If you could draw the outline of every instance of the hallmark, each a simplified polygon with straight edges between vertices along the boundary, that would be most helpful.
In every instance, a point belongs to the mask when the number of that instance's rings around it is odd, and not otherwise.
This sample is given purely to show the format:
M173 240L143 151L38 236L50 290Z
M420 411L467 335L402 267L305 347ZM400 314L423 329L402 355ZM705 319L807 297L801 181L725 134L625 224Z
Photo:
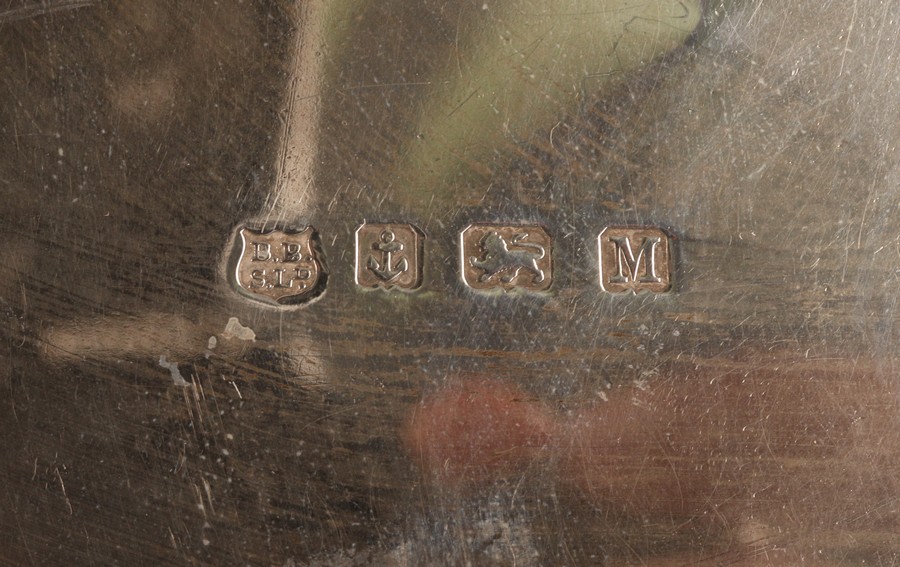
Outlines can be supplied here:
M460 234L461 268L462 278L465 284L474 289L481 290L501 289L505 291L516 289L539 292L548 290L552 283L552 239L543 227L535 225L502 225L472 224Z
M239 233L241 240L241 253L235 271L236 280L240 290L245 294L262 301L285 305L305 302L321 294L327 277L323 264L315 230L309 226L301 231L275 229L266 231L242 228Z
M648 291L654 293L665 293L671 288L671 278L669 244L669 237L663 230L653 227L606 227L598 237L599 251L600 283L602 290L612 293L616 293Z
M302 230L241 228L238 233L240 254L235 266L229 269L240 293L253 299L275 305L291 305L309 302L323 293L328 275L317 232L308 226ZM528 292L547 292L553 285L553 241L548 231L541 225L473 223L459 233L460 278L466 286L477 291ZM611 226L603 229L598 236L599 285L603 291L614 294L647 292L660 294L670 291L673 284L671 240L667 232L657 227ZM355 231L355 281L358 286L373 289L413 291L421 287L423 279L425 234L413 224L395 222L391 223L364 223Z
M362 287L390 289L395 287L406 290L418 289L422 281L423 247L424 235L418 228L410 224L393 223L389 224L366 224L360 226L356 232L356 283Z

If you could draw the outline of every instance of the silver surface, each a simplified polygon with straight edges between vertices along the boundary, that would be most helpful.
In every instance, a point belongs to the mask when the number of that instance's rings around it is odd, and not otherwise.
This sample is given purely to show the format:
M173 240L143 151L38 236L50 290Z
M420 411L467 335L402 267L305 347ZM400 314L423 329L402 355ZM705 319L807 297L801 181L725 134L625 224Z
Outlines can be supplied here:
M894 0L671 2L510 0L502 2L310 1L205 4L57 2L11 4L0 11L2 61L0 309L0 448L2 561L12 564L411 565L892 565L900 561L900 431L897 290L900 283L900 77L897 26L900 4ZM241 244L240 228L289 231L315 226L321 246L310 249L326 278L302 290L290 307L242 291L236 266L257 252ZM608 227L654 227L667 237L671 285L666 292L607 293L598 246ZM468 227L492 227L507 245L494 267L484 234L467 242ZM614 252L633 281L655 249ZM361 229L393 226L394 240Z

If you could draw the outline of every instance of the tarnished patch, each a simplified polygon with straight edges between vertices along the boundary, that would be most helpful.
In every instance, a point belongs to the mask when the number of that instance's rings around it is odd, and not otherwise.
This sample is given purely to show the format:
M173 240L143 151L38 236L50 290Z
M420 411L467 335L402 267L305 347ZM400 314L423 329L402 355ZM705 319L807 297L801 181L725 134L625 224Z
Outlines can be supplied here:
M311 226L299 231L276 229L263 231L243 227L239 232L241 243L241 252L235 270L235 278L241 292L257 300L284 305L303 303L321 294L324 289L326 277L316 232Z

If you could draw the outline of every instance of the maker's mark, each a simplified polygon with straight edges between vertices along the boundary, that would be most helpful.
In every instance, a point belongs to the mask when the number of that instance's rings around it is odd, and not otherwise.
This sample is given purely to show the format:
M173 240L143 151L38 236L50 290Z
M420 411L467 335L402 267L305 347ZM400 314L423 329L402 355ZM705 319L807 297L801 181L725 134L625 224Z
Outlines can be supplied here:
M239 231L241 249L234 274L239 291L245 296L271 304L288 305L306 302L323 293L327 275L323 261L316 231L309 225L301 231L277 228L269 230L259 230L246 227Z

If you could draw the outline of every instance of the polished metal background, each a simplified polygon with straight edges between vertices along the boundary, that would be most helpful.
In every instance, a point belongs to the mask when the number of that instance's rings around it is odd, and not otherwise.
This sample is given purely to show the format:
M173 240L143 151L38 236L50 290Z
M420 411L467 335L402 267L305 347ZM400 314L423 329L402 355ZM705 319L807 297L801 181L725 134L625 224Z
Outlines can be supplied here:
M900 285L900 68L897 31L900 1L664 2L562 0L107 3L87 1L8 2L0 8L0 140L0 310L1 561L6 564L415 565L892 565L900 562L900 430L897 290ZM317 230L325 284L314 298L283 306L257 301L236 289L240 229ZM598 237L606 227L656 228L668 237L671 288L611 294L601 286ZM486 256L466 253L464 230L488 225L511 243L518 233L553 258L550 285L525 269L527 285L486 285L475 268ZM360 241L377 247L381 232L360 230L368 224L422 237L418 277L389 287L360 267Z

